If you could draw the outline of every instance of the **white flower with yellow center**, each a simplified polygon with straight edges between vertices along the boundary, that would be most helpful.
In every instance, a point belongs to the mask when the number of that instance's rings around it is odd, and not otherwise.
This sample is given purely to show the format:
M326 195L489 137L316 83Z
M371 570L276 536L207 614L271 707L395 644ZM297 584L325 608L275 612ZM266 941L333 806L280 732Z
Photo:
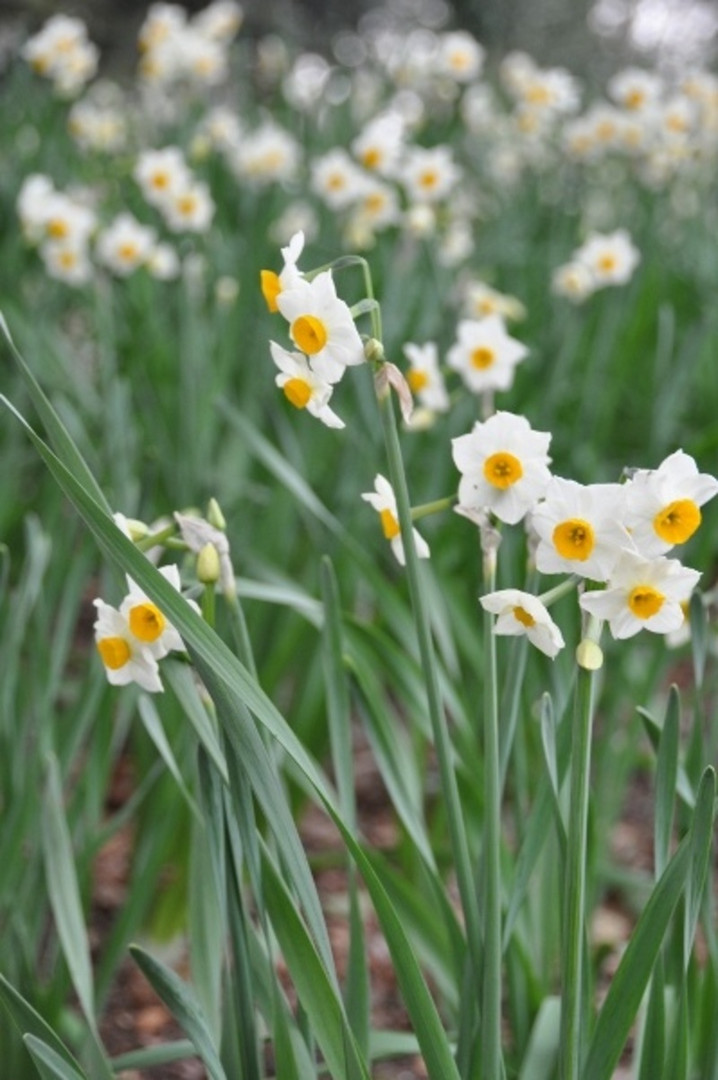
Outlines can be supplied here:
M133 177L139 186L146 201L154 206L162 208L168 205L174 196L188 185L191 174L182 150L175 146L168 146L158 150L146 150L139 155L133 171Z
M148 692L161 692L163 688L159 674L157 661L150 651L131 631L127 618L119 611L100 599L95 599L94 604L97 610L97 618L94 624L94 633L97 650L104 665L108 680L111 684L120 686L135 682Z
M374 481L374 492L363 493L361 497L371 505L379 514L383 535L390 542L393 553L400 565L405 565L405 555L403 542L401 537L395 496L391 484L383 475L377 474ZM416 553L419 558L429 558L430 550L428 545L415 528L412 529Z
M401 179L410 201L417 203L435 203L446 199L454 190L461 176L460 170L453 159L451 148L447 146L438 146L433 148L413 147L408 153L401 171Z
M126 277L145 264L155 247L156 241L155 229L141 225L130 213L121 213L99 236L97 242L97 254L99 261L120 277Z
M534 431L525 418L511 413L498 411L485 422L477 422L471 433L452 439L452 457L462 475L459 486L457 511L475 521L488 511L507 524L516 524L532 509L543 495L550 479L548 447L551 439L550 433Z
M592 234L574 254L575 259L586 266L593 275L595 287L624 284L630 279L634 270L640 259L640 254L633 244L627 230L620 229L610 234Z
M641 112L654 105L659 101L663 91L663 80L658 74L641 69L631 67L619 71L610 78L607 85L608 94L618 105L632 112Z
M313 160L310 167L312 189L328 207L334 210L341 210L355 202L359 197L365 175L344 149L336 148Z
M251 133L247 133L231 157L230 163L238 178L258 186L266 185L275 182L296 180L300 159L300 146L297 140L285 130L273 122L268 122Z
M291 238L289 244L281 249L284 265L280 273L265 269L260 272L260 281L262 293L269 311L273 313L278 311L277 299L281 291L302 280L303 276L296 265L304 247L305 237L303 231L299 230Z
M189 181L186 185L175 191L162 208L165 219L170 229L176 232L206 233L210 227L215 211L215 205L205 182Z
M442 35L439 41L438 55L436 63L439 74L451 76L456 82L463 83L470 82L480 76L485 54L485 50L471 34L465 31L452 31Z
M507 333L503 319L497 314L478 320L461 320L457 328L457 340L449 350L446 358L448 366L458 372L466 385L472 392L479 393L488 390L508 390L513 381L515 367L528 353L527 347Z
M582 608L598 618L608 620L613 638L620 639L631 637L643 629L662 634L677 630L683 623L684 611L681 605L688 600L700 577L699 571L684 567L678 560L661 557L651 560L627 549L622 554L612 573L604 590L585 592L579 601Z
M276 384L283 392L288 401L296 408L305 410L329 427L344 428L344 422L328 406L333 390L333 386L319 378L311 369L305 355L294 352L289 352L270 340L270 349L272 357L280 372L275 379Z
M372 119L351 143L351 151L355 158L367 171L387 177L395 176L403 149L406 123L398 112L388 112Z
M126 620L131 636L157 661L172 651L184 651L185 647L180 634L168 620L158 607L132 579L127 577L129 592L120 606L120 615ZM181 587L179 571L175 563L158 569L163 577L180 593ZM199 610L194 601L188 601L195 610Z
M423 407L434 412L446 412L450 404L443 377L439 366L437 345L433 342L427 342L422 345L407 342L402 349L410 365L405 375L412 393L416 396Z
M549 614L548 610L538 597L520 590L509 588L490 593L480 598L481 605L485 610L498 616L494 626L494 634L516 636L525 634L530 642L546 655L553 659L565 644L561 631Z
M595 291L597 283L591 270L587 265L575 259L556 268L552 274L551 289L554 294L564 297L575 303L579 303L586 299Z
M663 554L675 546L685 543L700 526L702 518L700 507L718 493L718 480L710 474L699 474L695 460L683 451L678 450L665 459L656 470L641 470L635 474L629 486L625 521L636 547L647 557Z
M568 479L553 477L546 488L544 500L535 508L531 516L531 524L539 539L535 555L536 566L541 573L575 573L596 581L606 581L624 548L631 546L630 536L622 523L626 498L626 486L617 484L596 484L585 486Z
M470 318L481 319L491 315L498 315L507 320L518 320L526 317L526 309L523 303L515 297L501 292L479 280L469 280L463 288L462 307L465 314Z
M347 304L338 297L330 270L324 271L309 281L305 279L296 280L289 288L283 288L276 298L278 310L289 323L289 333L296 347L309 357L312 369L323 381L334 384L341 379L346 367L362 363L364 358L362 342Z
M92 266L85 246L72 241L57 240L44 242L39 251L48 274L52 277L71 285L80 286L88 283L92 276Z

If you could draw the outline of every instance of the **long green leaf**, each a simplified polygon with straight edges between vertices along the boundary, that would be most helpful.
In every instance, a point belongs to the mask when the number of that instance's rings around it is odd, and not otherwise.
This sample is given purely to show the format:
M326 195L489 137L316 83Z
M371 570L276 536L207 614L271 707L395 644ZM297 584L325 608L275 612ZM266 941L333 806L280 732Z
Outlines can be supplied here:
M321 565L321 587L325 617L322 637L324 669L331 748L341 812L348 826L356 830L356 809L349 692L343 660L343 628L336 577L330 559L324 558ZM370 996L363 923L361 918L355 866L349 863L348 884L350 912L349 925L350 937L345 996L346 1007L351 1027L363 1057L368 1055Z
M42 821L42 832L44 859L50 902L66 962L83 1011L88 1020L94 1024L94 992L90 951L80 894L75 871L75 859L65 814L58 766L54 755L48 759Z
M93 499L109 516L112 512L98 484L73 440L15 345L4 317L0 311L0 330L3 334L50 441L58 457Z
M264 867L264 896L275 933L302 1005L308 1016L312 1033L322 1051L331 1075L336 1080L353 1080L360 1077L369 1080L367 1065L358 1048L339 995L328 979L310 936L297 911L294 903L272 861L265 853Z
M86 1074L80 1072L72 1066L48 1044L34 1035L26 1035L24 1039L25 1044L43 1080L87 1080Z
M15 1026L20 1033L32 1035L47 1045L71 1067L76 1071L80 1071L80 1066L70 1051L47 1023L32 1006L7 980L4 976L0 975L0 1000Z
M687 836L678 848L652 893L643 911L617 970L595 1026L581 1080L610 1080L623 1048L638 1009L670 919L683 892L690 867L691 847Z
M659 879L667 864L669 855L678 767L680 716L680 700L677 688L672 685L664 721L660 736L657 761L654 836L655 877Z
M205 1065L211 1080L227 1080L226 1076L203 1013L190 987L176 973L159 962L141 947L135 945L130 947L130 953L153 988L175 1018L193 1044L199 1056Z

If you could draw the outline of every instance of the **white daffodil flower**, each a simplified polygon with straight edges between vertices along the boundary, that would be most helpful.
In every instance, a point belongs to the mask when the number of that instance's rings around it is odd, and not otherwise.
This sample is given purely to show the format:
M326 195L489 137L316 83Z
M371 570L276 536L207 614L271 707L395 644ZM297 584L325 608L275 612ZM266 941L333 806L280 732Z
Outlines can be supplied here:
M281 249L284 261L283 270L279 273L265 269L260 272L261 289L269 311L273 313L278 311L277 298L282 290L291 286L304 277L296 265L304 247L305 237L303 230L299 230L291 238L289 244Z
M503 319L499 314L493 314L481 319L460 320L457 329L457 340L447 353L447 365L458 372L470 391L477 393L489 390L508 390L512 384L516 365L528 355L527 347L507 333Z
M580 598L580 607L597 617L608 621L612 635L616 639L630 638L644 628L655 633L665 634L678 629L684 621L683 603L688 600L700 577L699 571L684 567L678 560L665 558L647 559L635 551L625 550L615 566L604 590L586 592Z
M387 479L378 473L374 481L375 488L374 492L363 493L361 497L371 505L379 514L383 533L386 539L390 541L393 553L400 565L405 566L405 554L403 542L401 537L395 496L391 485ZM429 546L416 529L412 529L417 557L422 558L429 558L430 554Z
M552 660L565 645L561 630L551 618L547 609L538 597L520 590L509 588L490 593L480 598L481 607L498 616L493 630L496 635L516 635L525 634L531 643Z
M449 396L446 389L443 376L439 367L437 345L433 342L427 342L422 345L407 342L402 349L410 365L405 378L412 392L418 399L422 407L434 413L446 412L449 407Z
M148 692L159 692L163 690L156 659L148 648L132 633L127 618L119 611L100 599L95 599L94 604L97 610L97 618L94 624L94 630L96 646L103 663L108 681L113 685L121 686L134 682Z
M699 474L695 460L683 451L679 450L668 456L655 470L641 470L635 473L629 486L625 520L637 548L647 557L657 556L670 550L673 546L685 543L700 526L702 518L700 507L718 493L718 479L709 474Z
M543 495L550 479L548 448L551 434L534 431L525 418L511 413L499 411L484 422L477 422L471 432L452 440L452 457L461 474L456 511L475 520L488 510L507 524L516 524L532 509Z
M582 485L574 481L553 476L546 489L544 498L531 513L531 524L538 538L535 556L536 566L541 573L575 573L596 581L606 581L624 548L631 546L630 535L623 524L626 490L625 485L615 484Z
M147 653L157 660L161 659L171 651L184 651L185 646L179 633L157 606L135 582L127 577L129 592L120 606L119 613L126 621L131 635ZM175 563L158 569L164 578L180 593L181 587L179 571ZM191 601L187 601L198 611L197 605Z
M311 369L305 355L295 352L289 352L274 342L270 342L270 350L274 361L280 372L275 379L276 385L281 388L288 401L296 408L305 409L328 427L343 428L345 423L333 412L328 403L333 391L333 385L324 381Z
M289 333L296 347L309 357L312 370L325 382L333 384L340 380L347 366L360 364L365 360L361 338L347 304L337 296L335 285L330 271L323 271L310 281L303 279L297 280L288 288L283 288L276 298L278 310L289 323Z

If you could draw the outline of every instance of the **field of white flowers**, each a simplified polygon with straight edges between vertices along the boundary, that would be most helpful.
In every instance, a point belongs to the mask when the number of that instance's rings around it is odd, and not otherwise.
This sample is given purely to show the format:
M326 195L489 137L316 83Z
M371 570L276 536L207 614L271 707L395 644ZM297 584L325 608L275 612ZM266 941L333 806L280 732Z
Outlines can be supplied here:
M434 5L387 3L312 52L277 31L251 39L236 0L216 0L192 16L175 3L147 7L131 77L112 82L82 20L59 12L21 41L2 75L0 545L0 1080L98 1080L206 1076L213 1080L365 1080L393 1075L448 1080L718 1080L718 947L714 891L718 534L718 75L692 64L620 66L601 88L519 51L499 55ZM132 971L174 1028L132 1026L129 1048L111 1035ZM640 790L647 805L636 861L619 856L619 824ZM373 843L358 773L367 759L386 829Z

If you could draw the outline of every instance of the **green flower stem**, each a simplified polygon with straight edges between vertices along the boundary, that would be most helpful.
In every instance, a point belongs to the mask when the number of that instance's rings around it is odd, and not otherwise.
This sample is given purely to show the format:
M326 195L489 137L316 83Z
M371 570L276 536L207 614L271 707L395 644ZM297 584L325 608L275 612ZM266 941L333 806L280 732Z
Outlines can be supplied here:
M573 724L570 801L565 880L564 911L564 932L561 967L562 991L560 1047L560 1080L579 1080L582 1048L583 988L583 955L585 927L587 833L592 727L594 706L595 672L600 666L600 651L597 641L601 625L591 621L588 631L577 651L578 669Z
M422 670L424 677L430 721L439 770L441 787L446 811L451 846L467 937L469 954L476 977L481 969L481 930L468 843L455 772L453 766L453 749L441 698L437 665L425 592L422 586L419 563L414 541L411 509L392 396L388 387L376 393L384 436L390 481L395 495L401 536L404 548L408 583L416 627ZM380 370L383 356L381 310L377 303L369 311L374 342L369 343L380 347L369 351L378 353L374 367ZM368 263L361 257L354 264L362 267L367 298L374 301L373 283Z
M467 935L469 952L476 973L480 970L481 948L481 934L468 844L452 757L453 751L441 698L436 658L433 643L426 595L421 582L419 562L414 543L410 504L393 403L388 392L379 397L379 409L383 426L388 462L389 477L395 494L399 522L405 554L407 575L417 633L422 670L425 681L429 713L453 855Z
M484 721L484 794L485 814L483 836L484 881L483 986L481 1019L482 1029L481 1048L484 1080L499 1080L502 1075L501 1024L501 971L502 951L501 928L501 880L500 857L501 831L501 790L499 746L496 640L494 633L494 615L484 611L485 672ZM496 588L496 554L499 536L491 529L482 534L484 590L488 593Z
M417 506L412 508L411 515L413 521L417 521L424 517L449 509L457 500L457 495L452 495Z
M215 586L213 582L204 586L201 598L201 610L204 619L210 627L214 628L215 624L216 603L215 602Z

